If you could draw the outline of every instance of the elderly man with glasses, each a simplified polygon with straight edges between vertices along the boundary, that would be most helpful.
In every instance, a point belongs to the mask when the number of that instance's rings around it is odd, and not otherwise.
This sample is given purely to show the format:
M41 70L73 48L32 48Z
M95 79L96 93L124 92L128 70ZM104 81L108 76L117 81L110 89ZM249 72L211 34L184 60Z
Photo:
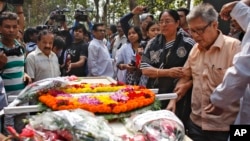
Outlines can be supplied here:
M186 62L184 66L183 70L185 77L183 77L178 81L174 91L179 95L177 101L182 98L185 93L188 86L184 86L185 82L192 80L193 89L192 90L191 107L192 111L190 115L190 120L188 123L188 136L195 141L226 141L228 137L230 124L233 124L236 116L239 109L239 101L237 101L231 105L229 109L225 111L218 115L213 113L209 113L205 112L205 107L210 104L210 97L212 93L218 85L222 82L226 69L232 66L232 62L234 55L240 51L240 41L236 39L223 35L221 31L218 28L218 14L212 5L204 3L193 8L187 16L187 20L189 25L189 31L196 43L192 49ZM176 100L171 100L168 106L168 109L174 109L175 104Z

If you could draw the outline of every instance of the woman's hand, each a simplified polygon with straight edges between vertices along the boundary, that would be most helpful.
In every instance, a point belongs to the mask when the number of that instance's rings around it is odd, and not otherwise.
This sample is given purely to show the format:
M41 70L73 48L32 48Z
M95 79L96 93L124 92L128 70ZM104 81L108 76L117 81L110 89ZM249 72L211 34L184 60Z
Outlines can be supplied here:
M168 76L174 78L180 78L184 76L184 74L182 70L182 67L174 67L169 69L168 70Z

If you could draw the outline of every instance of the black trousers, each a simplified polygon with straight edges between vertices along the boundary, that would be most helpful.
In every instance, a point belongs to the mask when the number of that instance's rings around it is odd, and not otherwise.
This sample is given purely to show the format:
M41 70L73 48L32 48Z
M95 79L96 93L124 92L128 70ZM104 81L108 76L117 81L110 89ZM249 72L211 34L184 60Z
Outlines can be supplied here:
M202 130L201 127L200 127L195 124L190 120L189 119L188 126L188 136L194 141L227 141L229 137L229 130L228 132L226 131L210 131Z

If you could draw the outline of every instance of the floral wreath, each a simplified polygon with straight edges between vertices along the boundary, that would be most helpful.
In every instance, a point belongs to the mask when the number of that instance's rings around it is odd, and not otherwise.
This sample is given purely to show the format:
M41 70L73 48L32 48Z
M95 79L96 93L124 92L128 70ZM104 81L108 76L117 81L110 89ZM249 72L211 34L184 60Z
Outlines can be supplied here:
M155 94L150 90L144 87L140 86L125 85L115 84L90 84L82 83L78 84L68 85L64 87L57 88L44 91L41 91L40 90L38 100L53 110L64 110L75 109L80 108L94 113L107 114L117 114L131 111L140 108L147 106L155 102Z

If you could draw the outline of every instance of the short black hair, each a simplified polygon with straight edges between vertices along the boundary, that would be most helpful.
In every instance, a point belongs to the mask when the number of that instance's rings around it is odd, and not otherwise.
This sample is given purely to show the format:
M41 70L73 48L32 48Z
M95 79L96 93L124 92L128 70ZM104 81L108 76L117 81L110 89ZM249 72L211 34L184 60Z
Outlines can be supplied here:
M6 20L17 20L19 23L19 18L17 14L9 11L7 11L0 14L0 25L2 25L3 21Z
M149 31L150 27L156 24L158 24L158 23L154 21L150 21L150 23L149 21L146 27L146 31Z
M95 23L92 28L93 31L97 31L97 28L101 26L104 26L104 23Z
M53 47L55 47L59 49L65 49L66 48L66 44L64 39L60 36L55 36L53 44Z
M23 39L25 43L31 42L30 36L31 36L38 33L38 32L39 31L34 28L30 27L26 29L23 36Z
M116 33L117 31L116 25L112 24L111 25L110 23L109 28L112 32L112 33Z
M181 7L183 8L178 8L177 11L181 11L185 13L186 16L189 14L190 10L186 8L185 8Z
M85 34L89 33L88 32L85 26L86 25L81 24L77 24L79 25L75 26L73 30L76 31L74 30L82 29L83 33Z
M168 10L164 10L160 13L159 18L159 22L160 20L160 19L164 12L165 13L166 12L167 13L172 17L174 18L175 22L179 21L180 20L180 16L178 14L176 10L170 9L166 9Z
M140 26L131 26L130 28L129 26L128 33L130 29L134 29L134 30L138 35L138 42L140 43L142 39L142 32Z

